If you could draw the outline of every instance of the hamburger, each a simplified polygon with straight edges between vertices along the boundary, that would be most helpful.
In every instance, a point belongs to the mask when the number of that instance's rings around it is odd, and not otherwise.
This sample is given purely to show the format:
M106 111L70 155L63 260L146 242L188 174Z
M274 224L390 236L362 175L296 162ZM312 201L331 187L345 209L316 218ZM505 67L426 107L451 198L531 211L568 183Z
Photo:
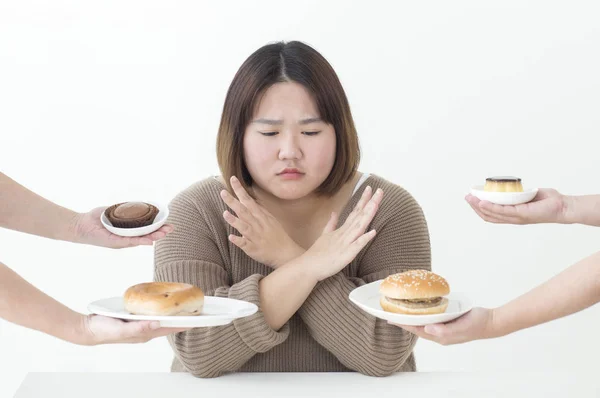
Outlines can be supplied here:
M448 299L444 297L450 293L449 285L444 278L432 272L425 270L412 270L391 275L384 279L380 286L380 294L381 292L380 305L384 311L403 314L416 315L424 315L444 313L448 305Z

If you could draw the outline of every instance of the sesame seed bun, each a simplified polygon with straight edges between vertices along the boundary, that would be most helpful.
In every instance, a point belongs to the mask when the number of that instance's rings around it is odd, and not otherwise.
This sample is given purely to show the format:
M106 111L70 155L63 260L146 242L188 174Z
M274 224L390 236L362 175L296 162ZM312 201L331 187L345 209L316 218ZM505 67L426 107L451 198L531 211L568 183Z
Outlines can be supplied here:
M411 270L405 272L391 275L384 279L380 286L380 294L381 292L380 304L384 311L397 313L418 315L444 313L448 305L448 300L442 296L450 294L450 287L446 280L442 277L432 272L425 270Z

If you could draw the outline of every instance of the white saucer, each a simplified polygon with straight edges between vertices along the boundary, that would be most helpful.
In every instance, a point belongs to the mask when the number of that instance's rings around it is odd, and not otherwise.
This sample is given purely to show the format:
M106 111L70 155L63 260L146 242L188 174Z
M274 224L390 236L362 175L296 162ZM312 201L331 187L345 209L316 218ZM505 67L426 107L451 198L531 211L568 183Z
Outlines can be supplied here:
M514 205L526 203L534 199L538 191L538 188L531 189L527 189L522 192L485 192L483 186L476 186L471 189L471 194L477 197L478 199L501 205Z
M169 213L168 207L152 202L147 201L143 203L151 204L157 207L159 211L153 223L147 226L135 228L120 228L112 226L112 225L105 215L105 210L101 215L101 222L105 228L115 235L126 237L135 237L147 235L157 230L164 225L168 217Z
M350 293L349 299L364 311L376 317L402 325L417 326L422 326L430 324L449 322L463 315L472 309L472 304L469 299L458 293L451 293L445 297L450 301L445 313L429 315L409 315L387 312L382 309L379 302L381 295L379 292L380 283L384 280L379 280L357 288Z
M229 324L235 319L250 316L257 312L258 307L251 303L244 301L226 298L205 296L204 301L204 306L202 314L197 316L155 316L133 315L124 310L124 306L123 297L116 297L108 298L92 302L88 306L88 310L92 313L109 317L127 320L141 320L160 321L161 326L166 327L209 327Z

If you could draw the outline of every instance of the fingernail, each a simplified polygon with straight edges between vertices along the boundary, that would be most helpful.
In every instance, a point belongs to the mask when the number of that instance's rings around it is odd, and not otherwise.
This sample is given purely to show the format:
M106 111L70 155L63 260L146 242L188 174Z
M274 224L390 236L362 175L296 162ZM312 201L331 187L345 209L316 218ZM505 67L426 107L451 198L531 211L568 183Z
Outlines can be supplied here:
M155 330L159 328L160 328L160 322L156 321L153 321L150 325L150 329Z
M433 326L429 325L427 325L424 327L424 331L429 334L433 335L437 335L436 334L437 329Z

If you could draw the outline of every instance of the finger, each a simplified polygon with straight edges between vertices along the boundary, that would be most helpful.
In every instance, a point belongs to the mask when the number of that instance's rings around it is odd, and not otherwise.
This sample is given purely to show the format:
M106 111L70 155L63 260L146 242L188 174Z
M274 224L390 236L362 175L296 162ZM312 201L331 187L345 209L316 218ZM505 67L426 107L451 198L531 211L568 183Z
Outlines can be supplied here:
M112 234L110 238L112 242L111 243L110 247L118 249L125 248L136 247L142 245L151 245L154 243L149 238L143 237L123 237Z
M230 234L228 238L232 243L238 247L243 250L245 250L248 244L248 240L243 237L238 236L236 235Z
M448 326L443 324L434 324L430 325L426 325L424 328L424 332L430 335L437 337L442 337L448 330Z
M363 192L360 199L356 205L354 209L354 211L361 211L371 198L372 196L372 188L368 185Z
M490 219L494 219L496 223L507 224L522 224L521 220L515 217L511 217L496 213L497 212L491 212L485 209L481 208L478 210L485 216Z
M155 330L150 333L150 338L154 338L166 336L186 331L191 330L191 328L178 328L166 327L162 327L160 328Z
M515 206L507 205L500 205L492 203L488 201L480 201L478 205L481 210L485 210L487 213L492 214L499 218L503 216L513 217L516 216Z
M243 205L252 211L256 210L256 203L254 200L247 192L243 187L237 177L232 176L230 180L232 188L238 199Z
M492 215L507 222L514 224L521 224L526 221L527 206L530 204L515 205L517 206L509 205L500 205L491 203L489 202L483 201L479 203L479 207L483 213Z
M174 226L170 224L166 224L162 226L158 231L163 232L166 234L173 232L175 228L174 227Z
M121 324L122 332L123 337L126 338L131 339L131 338L135 339L145 335L156 329L160 328L160 322L156 321L134 321L130 322L124 322Z
M165 232L158 230L156 231L155 231L150 234L143 236L146 238L150 239L151 241L155 241L159 240L163 238L167 235Z
M152 240L148 237L130 237L132 238L127 238L128 242L127 243L127 247L134 247L142 245L151 245L153 244L153 240Z
M477 205L480 201L478 198L471 194L469 194L465 196L465 200L471 205Z
M331 232L333 232L336 228L338 221L339 216L338 216L336 212L332 212L329 220L323 230L323 234Z
M421 331L423 330L423 326L415 326L399 324L389 321L387 323L401 328L411 333L416 334Z
M345 226L346 228L354 222L372 197L372 188L368 185L363 192L359 201L355 206L352 211L348 216L345 221L343 227Z
M191 328L175 328L161 327L159 321L137 321L131 322L123 323L123 333L126 340L134 342L146 342L154 338L161 337L171 334L188 330Z
M251 227L246 223L236 217L226 210L225 212L224 210L223 216L227 223L241 233L244 237L249 238L247 235L249 235L251 230Z
M419 337L436 342L439 342L435 336L428 334L423 326L412 326L396 324L395 325L403 329L408 331L413 334L417 335Z
M247 222L251 222L255 219L245 206L238 200L225 190L222 190L220 194L225 203L235 212L236 216Z
M501 220L483 213L480 208L476 205L471 204L469 203L471 207L477 214L480 218L487 222L494 223L502 223Z
M372 230L362 235L351 244L351 246L355 255L366 246L367 243L373 239L376 235L376 230Z
M352 241L362 234L363 234L366 229L373 219L378 209L382 199L383 195L383 191L380 189L378 189L373 196L366 205L356 218L350 225L348 229L350 233L349 237Z
M473 210L475 211L478 216L487 222L496 223L502 223L502 221L497 215L488 213L484 213L481 208L481 203L485 203L476 197L470 194L465 197L465 199Z

